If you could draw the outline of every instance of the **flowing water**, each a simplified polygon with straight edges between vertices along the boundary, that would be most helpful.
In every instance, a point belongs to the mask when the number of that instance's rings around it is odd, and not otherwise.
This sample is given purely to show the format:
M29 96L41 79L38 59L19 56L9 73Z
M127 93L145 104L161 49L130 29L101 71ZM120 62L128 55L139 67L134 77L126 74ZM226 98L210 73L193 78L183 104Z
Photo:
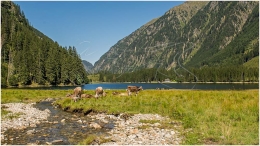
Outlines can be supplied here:
M49 122L37 124L37 127L28 127L22 130L13 129L9 129L4 133L5 139L1 141L1 144L14 145L36 144L43 145L49 144L66 145L73 145L77 144L91 134L102 135L106 136L106 132L107 132L114 128L114 120L108 119L109 123L102 123L102 122L83 115L84 114L66 112L52 106L51 101L43 101L36 104L35 107L41 110L49 109L51 112L50 117L47 118ZM94 129L89 126L90 122L94 122L99 124L103 128L99 129ZM61 122L65 120L65 122Z

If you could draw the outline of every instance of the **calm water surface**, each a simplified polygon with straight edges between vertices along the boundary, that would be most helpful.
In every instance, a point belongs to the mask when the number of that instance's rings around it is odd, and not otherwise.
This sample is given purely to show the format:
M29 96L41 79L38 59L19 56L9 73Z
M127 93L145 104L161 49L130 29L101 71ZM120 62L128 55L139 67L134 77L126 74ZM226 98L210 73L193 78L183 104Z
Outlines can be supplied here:
M100 86L104 88L105 89L126 89L128 85L142 86L144 90L147 89L156 89L158 88L163 89L161 88L168 89L187 89L206 90L238 90L255 89L259 89L259 84L257 83L244 83L246 84L240 83L99 83L95 84L86 84L81 86L83 89L88 90L93 90L98 87ZM67 90L73 89L77 86L55 86L51 87L29 87L15 88L18 89L44 89L48 90L52 89Z

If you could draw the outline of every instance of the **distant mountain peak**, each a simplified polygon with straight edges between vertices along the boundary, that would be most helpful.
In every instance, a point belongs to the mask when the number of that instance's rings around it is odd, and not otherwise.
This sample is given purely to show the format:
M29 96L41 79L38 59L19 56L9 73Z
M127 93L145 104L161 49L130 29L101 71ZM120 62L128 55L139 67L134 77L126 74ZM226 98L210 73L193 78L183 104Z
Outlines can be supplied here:
M82 60L82 63L85 69L88 73L91 73L93 71L93 67L94 67L91 63L85 60Z

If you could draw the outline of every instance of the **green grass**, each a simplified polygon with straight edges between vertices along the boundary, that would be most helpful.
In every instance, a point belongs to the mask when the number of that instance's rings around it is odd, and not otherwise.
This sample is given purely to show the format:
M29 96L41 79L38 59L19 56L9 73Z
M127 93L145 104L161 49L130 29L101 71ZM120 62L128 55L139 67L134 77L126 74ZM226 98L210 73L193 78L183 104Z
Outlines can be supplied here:
M1 116L2 118L8 114L9 113L10 113L12 112L2 109L1 110Z
M4 104L2 103L18 102L22 102L26 103L31 102L35 102L39 101L43 99L50 98L59 98L66 97L66 94L69 93L73 93L73 91L71 90L41 90L23 89L1 89L1 103Z
M22 113L13 113L9 111L2 109L1 110L1 118L4 119L12 119L10 120L15 119L20 117L20 115L24 114Z
M75 109L81 109L84 113L90 110L106 112L110 114L125 113L131 114L136 113L147 113L158 114L169 117L175 121L181 121L184 130L182 132L186 138L183 144L232 144L240 145L244 144L248 145L255 144L259 144L259 90L245 90L237 91L233 90L223 91L210 91L188 90L145 90L140 92L138 96L124 97L113 96L110 94L116 90L108 90L107 96L96 99L84 99L74 102L64 96L70 91L58 90L51 90L47 91L43 90L36 90L34 94L29 91L17 90L20 92L14 92L7 90L2 90L2 102L11 102L11 100L17 101L18 97L14 94L23 94L27 93L32 95L27 97L31 100L35 100L34 98L53 97L64 97L56 101L62 108L69 107L69 111L73 111ZM166 123L159 123L164 127L171 127L171 125ZM85 91L85 93L93 94L93 91ZM154 122L152 121L141 121L144 122ZM13 98L7 100L7 98L11 97ZM8 91L8 97L6 94ZM184 132L188 130L190 132Z
M142 123L146 123L151 124L160 123L160 120L141 120L138 122Z
M78 145L91 145L91 144L97 137L98 136L92 134L90 135L85 139L78 143Z

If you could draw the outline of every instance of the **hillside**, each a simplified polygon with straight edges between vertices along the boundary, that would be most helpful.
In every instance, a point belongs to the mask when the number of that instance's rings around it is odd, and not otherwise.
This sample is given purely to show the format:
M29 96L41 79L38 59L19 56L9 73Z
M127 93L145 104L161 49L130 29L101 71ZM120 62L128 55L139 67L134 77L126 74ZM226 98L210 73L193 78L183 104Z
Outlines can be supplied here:
M62 47L56 42L55 42L38 30L32 27L22 11L19 6L10 1L1 1L1 86L3 87L7 86L34 85L70 85L68 84L79 85L88 82L87 74L82 65L81 60L76 50L76 48L71 46L67 47Z
M131 72L143 68L163 68L167 70L180 67L180 63L187 67L191 67L200 68L206 66L215 67L233 65L231 66L242 65L259 55L259 34L259 2L255 1L245 2L223 2L219 1L215 2L196 2L188 1L183 4L173 8L160 17L152 20L135 31L128 36L120 40L113 46L95 63L94 70L103 70L118 73Z
M93 68L94 66L89 62L85 60L82 60L82 65L83 63L84 68L88 73L92 73Z

